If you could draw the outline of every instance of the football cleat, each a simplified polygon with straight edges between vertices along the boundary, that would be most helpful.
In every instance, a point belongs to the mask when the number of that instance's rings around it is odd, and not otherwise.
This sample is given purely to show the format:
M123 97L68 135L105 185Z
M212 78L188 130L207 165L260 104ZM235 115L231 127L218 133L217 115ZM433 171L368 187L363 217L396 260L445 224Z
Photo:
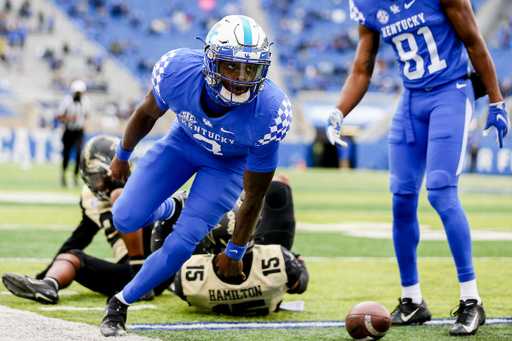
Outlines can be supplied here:
M185 191L179 191L171 196L175 203L175 209L173 215L169 218L165 220L157 221L153 224L153 228L151 236L150 244L150 248L151 252L154 252L160 248L163 244L168 235L172 232L174 225L178 219L184 207L186 201L188 197L188 193Z
M411 298L404 298L402 299L398 298L399 304L391 314L392 326L398 326L416 324L421 324L431 320L431 314L426 302L422 300L421 304L417 304L413 303Z
M484 324L486 319L486 314L484 309L483 304L478 304L478 301L475 299L469 299L465 301L461 300L458 309L453 313L450 314L453 316L457 316L457 319L454 325L450 331L450 335L455 336L459 336L472 335L476 334L479 326Z
M128 305L123 304L117 297L113 296L107 303L104 309L104 316L101 322L100 326L100 330L102 335L107 337L112 336L120 336L127 335L125 324L127 316Z
M57 304L59 300L58 291L47 282L22 275L13 273L5 273L2 278L2 280L6 288L13 294L19 297L33 300L43 304Z

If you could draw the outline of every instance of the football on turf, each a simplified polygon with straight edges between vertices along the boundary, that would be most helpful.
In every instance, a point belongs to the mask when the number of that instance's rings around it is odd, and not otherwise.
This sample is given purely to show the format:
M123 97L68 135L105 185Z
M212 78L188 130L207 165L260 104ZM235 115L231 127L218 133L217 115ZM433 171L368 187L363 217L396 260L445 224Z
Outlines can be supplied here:
M385 336L391 325L391 317L389 311L383 306L375 302L362 302L353 307L346 316L345 325L347 331L351 337L357 340L377 340Z

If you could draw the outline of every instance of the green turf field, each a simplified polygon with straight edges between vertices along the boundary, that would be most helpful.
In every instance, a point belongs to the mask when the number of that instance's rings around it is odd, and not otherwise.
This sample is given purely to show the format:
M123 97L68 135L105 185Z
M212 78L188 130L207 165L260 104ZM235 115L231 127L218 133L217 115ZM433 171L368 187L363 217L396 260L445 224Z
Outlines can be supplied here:
M377 301L390 310L394 309L401 292L398 271L391 240L349 236L338 231L327 232L321 227L326 224L369 223L391 223L391 196L388 190L388 172L311 169L301 172L293 170L280 169L289 176L292 185L298 226L307 222L319 230L297 230L293 250L304 255L310 275L309 289L302 295L286 295L285 301L303 300L306 308L301 312L282 311L265 317L241 318L202 314L169 292L152 301L134 304L153 304L156 308L130 311L127 323L165 323L211 321L227 322L272 321L342 321L353 305L363 301ZM80 210L77 204L33 204L0 202L0 274L11 272L34 275L46 266L45 258L51 258L80 220ZM494 231L512 233L512 177L462 174L459 193L473 231L489 235ZM489 318L512 317L512 240L493 240L489 241L474 241L473 247L479 291ZM422 292L435 318L449 318L450 310L458 304L459 289L454 266L446 240L430 240L419 243L419 267ZM307 328L282 330L192 331L137 331L138 334L168 340L208 340L224 338L230 340L350 340L344 328ZM59 186L59 168L52 165L34 165L30 170L23 170L19 166L2 164L0 168L0 193L15 192L55 192L79 195L79 188L64 189ZM7 289L0 284L0 305L31 311L47 316L99 325L102 315L101 310L75 311L47 311L38 303L1 293ZM454 340L448 336L450 326L393 327L384 339L395 340ZM89 307L104 307L106 297L90 291L75 283L65 290L79 293L74 295L62 295L58 306ZM471 340L512 340L512 325L483 325ZM435 211L429 206L425 190L420 199L419 210L420 224L433 231L442 231L442 225ZM99 233L85 252L101 257L111 257L110 248Z

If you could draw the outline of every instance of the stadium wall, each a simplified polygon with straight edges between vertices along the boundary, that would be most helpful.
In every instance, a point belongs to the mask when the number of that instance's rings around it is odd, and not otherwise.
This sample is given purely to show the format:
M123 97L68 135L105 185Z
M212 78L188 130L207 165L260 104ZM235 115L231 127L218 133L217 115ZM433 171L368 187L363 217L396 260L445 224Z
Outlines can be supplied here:
M54 129L15 127L17 128L5 127L0 127L0 163L18 163L24 165L28 165L33 163L40 164L50 163L59 164L62 162L62 132L61 128ZM299 143L290 144L282 143L280 146L280 167L291 167L304 168L313 164L312 158L311 144ZM149 148L163 135L153 135L145 138L138 144L133 154L132 159L136 159L144 155ZM84 141L85 142L96 134L86 134ZM73 161L75 153L72 151L70 156Z

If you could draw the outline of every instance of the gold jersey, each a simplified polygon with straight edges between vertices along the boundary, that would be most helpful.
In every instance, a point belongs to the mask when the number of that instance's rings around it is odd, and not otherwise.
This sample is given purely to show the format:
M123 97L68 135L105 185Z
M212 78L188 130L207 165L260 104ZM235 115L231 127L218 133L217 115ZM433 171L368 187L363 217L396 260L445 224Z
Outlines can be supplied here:
M212 312L233 315L265 315L275 311L288 289L287 285L288 279L281 245L255 245L252 250L253 256L251 269L246 280L240 284L230 284L221 280L215 272L213 264L214 255L194 255L185 263L179 273L184 295L189 304L204 312Z
M113 225L111 212L112 208L111 202L108 200L101 200L97 198L88 186L84 185L82 189L81 198L81 204L84 216L86 216L96 224L98 228L102 230L112 248L113 253L116 260L118 262L129 254L128 253L125 243Z

